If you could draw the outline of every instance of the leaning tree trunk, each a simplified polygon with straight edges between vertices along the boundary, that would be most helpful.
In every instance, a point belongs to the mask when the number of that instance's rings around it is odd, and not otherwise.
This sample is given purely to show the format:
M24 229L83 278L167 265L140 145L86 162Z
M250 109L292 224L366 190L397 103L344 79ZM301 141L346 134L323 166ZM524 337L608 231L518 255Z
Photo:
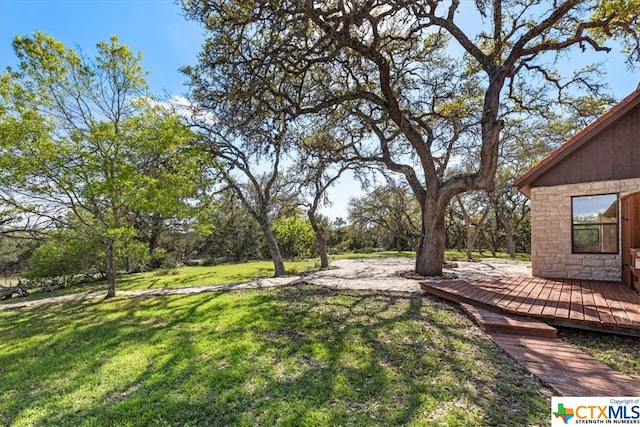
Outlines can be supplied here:
M106 263L107 291L106 298L115 297L116 293L116 282L115 259L115 242L113 238L108 238L106 242L106 246L105 250L106 254Z
M466 238L466 252L468 261L473 259L472 251L473 252L478 237L483 230L485 221L490 211L490 203L485 208L482 217L476 225L475 230L472 227L472 220L462 200L459 196L455 196L461 210L465 224Z
M515 246L515 241L512 228L507 216L504 212L498 205L496 198L493 195L492 202L496 217L503 225L505 229L506 246L507 252L510 258L513 259L516 257Z
M512 228L506 215L499 214L496 206L496 215L502 223L504 227L505 231L506 247L508 255L511 259L515 259L516 255L516 250L515 241Z
M447 203L437 200L430 200L428 197L422 209L422 232L420 241L416 249L416 260L415 273L425 276L441 276L444 262L444 254L446 243L445 216Z
M515 241L512 229L507 220L503 224L505 228L506 238L507 253L511 259L515 259L516 255Z
M315 235L316 240L321 263L320 268L322 269L326 269L329 267L328 254L327 255L326 240L324 234L324 232L321 227L318 223L317 219L314 213L310 210L308 213L308 217Z
M467 260L472 260L473 256L472 254L475 244L475 237L472 229L472 225L470 216L468 213L464 204L459 196L456 196L456 201L457 201L463 216L466 239L466 252Z
M152 220L151 228L149 236L148 247L148 254L152 254L159 245L161 235L163 230L162 227L163 227L162 220L154 217Z
M267 221L261 220L259 222L265 236L266 241L269 252L274 265L275 273L275 277L278 277L286 275L286 272L282 255L278 245L277 240L271 229L270 225Z
M469 256L469 259L473 259L471 258L472 252L476 245L478 238L484 230L484 225L490 211L490 204L487 204L481 218L478 222L475 229L469 237L468 235L467 252Z

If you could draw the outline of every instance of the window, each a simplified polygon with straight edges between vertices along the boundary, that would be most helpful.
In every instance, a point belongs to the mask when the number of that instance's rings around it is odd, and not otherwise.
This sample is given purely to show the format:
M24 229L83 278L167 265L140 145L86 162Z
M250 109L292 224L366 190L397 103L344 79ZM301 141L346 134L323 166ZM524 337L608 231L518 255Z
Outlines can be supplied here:
M572 197L572 253L618 253L618 198L616 194L599 195L578 197Z

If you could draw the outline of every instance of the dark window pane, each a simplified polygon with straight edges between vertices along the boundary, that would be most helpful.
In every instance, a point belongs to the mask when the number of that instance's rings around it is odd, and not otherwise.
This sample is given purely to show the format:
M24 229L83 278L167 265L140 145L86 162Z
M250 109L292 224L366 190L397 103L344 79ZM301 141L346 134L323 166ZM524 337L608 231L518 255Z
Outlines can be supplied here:
M617 224L610 224L596 224L574 225L573 230L573 252L578 253L617 253Z

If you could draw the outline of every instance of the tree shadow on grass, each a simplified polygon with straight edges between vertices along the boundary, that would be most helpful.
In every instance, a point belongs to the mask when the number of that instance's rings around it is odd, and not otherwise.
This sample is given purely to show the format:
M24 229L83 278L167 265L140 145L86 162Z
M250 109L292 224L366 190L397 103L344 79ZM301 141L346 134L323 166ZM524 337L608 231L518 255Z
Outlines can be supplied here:
M0 344L0 375L7 379L0 388L0 424L61 425L375 425L528 425L548 422L548 391L500 352L493 344L454 307L435 298L415 295L411 297L338 291L304 285L276 289L113 301L85 301L0 315L2 330L9 338Z

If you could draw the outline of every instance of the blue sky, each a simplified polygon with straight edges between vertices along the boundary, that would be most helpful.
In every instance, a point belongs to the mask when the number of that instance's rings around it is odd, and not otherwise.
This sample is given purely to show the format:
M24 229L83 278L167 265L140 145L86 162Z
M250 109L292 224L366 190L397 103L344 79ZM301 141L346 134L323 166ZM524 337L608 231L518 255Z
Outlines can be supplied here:
M201 28L183 17L180 6L172 0L0 0L0 73L8 66L17 65L11 45L14 35L30 35L38 29L65 43L67 47L79 46L86 54L92 54L98 41L108 40L111 35L117 35L122 43L126 44L135 51L141 51L144 57L143 65L150 73L147 80L153 93L157 96L186 94L187 89L184 85L186 78L178 70L181 66L195 64L203 39ZM640 73L627 71L622 55L616 54L594 56L592 52L581 54L576 48L567 62L571 64L604 61L607 74L605 78L616 98L620 99L632 92L640 82ZM363 194L359 184L346 176L340 185L331 191L330 198L335 204L324 212L331 218L338 216L345 217L349 196ZM467 25L477 25L470 19Z
M186 94L187 89L184 85L186 78L178 70L181 66L195 64L197 55L204 39L200 26L185 19L182 15L181 7L172 0L0 0L0 73L8 66L15 66L17 62L11 44L15 35L30 35L38 29L61 41L68 47L80 46L85 53L92 54L98 41L108 40L111 35L117 35L122 43L143 54L143 65L150 74L147 79L152 92L157 96ZM346 217L349 197L363 195L359 183L350 176L345 176L340 184L329 195L334 204L323 212L332 219L338 216Z
M151 73L148 78L151 89L157 96L162 96L165 90L174 96L186 93L185 78L178 70L181 66L194 64L203 40L201 28L195 23L188 21L183 17L181 7L172 0L0 0L0 71L16 63L11 44L15 35L29 35L39 29L72 47L78 46L90 54L98 41L108 40L111 35L117 35L122 43L129 45L135 51L142 51L144 58L143 65ZM569 64L603 61L608 74L606 78L616 98L621 99L632 91L640 82L640 73L627 71L622 55L616 54L594 56L590 50L583 54L574 48ZM474 25L470 19L469 25Z
M38 29L65 43L67 47L80 46L84 52L91 54L99 41L107 40L113 35L117 35L121 41L132 49L143 53L143 65L150 73L148 81L153 93L161 97L166 90L172 94L184 94L187 90L183 83L187 80L177 69L182 66L194 64L203 40L202 32L199 26L181 16L181 7L170 0L0 0L0 70L17 63L10 43L16 35L30 35Z

